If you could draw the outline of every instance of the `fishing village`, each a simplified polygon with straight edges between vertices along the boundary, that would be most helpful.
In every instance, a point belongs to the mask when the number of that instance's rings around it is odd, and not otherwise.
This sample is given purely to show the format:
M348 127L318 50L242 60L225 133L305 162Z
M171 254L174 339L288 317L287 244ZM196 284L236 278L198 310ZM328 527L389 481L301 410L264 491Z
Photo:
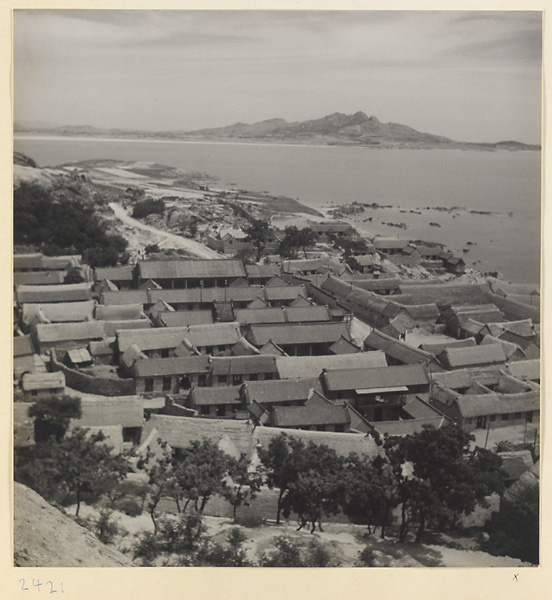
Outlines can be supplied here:
M491 526L522 492L538 489L540 449L540 287L506 281L499 272L481 273L468 264L470 240L459 256L437 242L360 233L351 218L360 214L367 228L378 198L365 198L321 213L290 198L222 186L206 173L188 173L153 163L89 161L42 169L23 154L14 155L15 215L13 338L14 445L21 458L18 485L36 482L37 475L24 460L49 439L95 441L115 464L106 489L84 479L77 486L58 473L54 489L42 487L54 506L81 508L94 535L96 565L160 565L209 564L233 565L220 556L239 555L244 565L283 566L284 538L306 557L315 536L327 563L304 566L462 566L468 551L488 565L530 564L534 555L501 552ZM205 516L218 543L219 559L169 547L153 552L153 537L176 515L191 528L191 515ZM16 556L21 564L32 564L32 541L26 537L24 520L16 524ZM80 242L79 211L105 236L96 249ZM72 218L70 227L52 215L53 232L31 222L47 212L41 198ZM437 478L450 471L457 484L474 492L440 489ZM440 442L460 453L453 467L440 459ZM246 538L256 527L278 539L272 555L267 534L253 542ZM440 560L417 550L426 537ZM109 525L118 514L119 531L108 537ZM353 526L369 532L371 542L360 538ZM84 525L62 514L69 528ZM384 546L386 535L404 546ZM219 475L203 472L221 463ZM288 461L289 481L281 471L284 460ZM22 512L29 498L15 505Z

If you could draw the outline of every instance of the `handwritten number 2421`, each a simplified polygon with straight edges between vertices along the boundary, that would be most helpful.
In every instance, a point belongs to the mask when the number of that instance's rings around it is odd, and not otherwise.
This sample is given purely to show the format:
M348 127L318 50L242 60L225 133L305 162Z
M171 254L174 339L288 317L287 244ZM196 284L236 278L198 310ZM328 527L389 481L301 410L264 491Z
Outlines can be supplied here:
M43 585L45 586L45 590L51 594L59 592L55 587L52 581L48 580L44 585L38 580L32 579L32 585L36 590L40 592ZM31 589L25 585L25 579L21 578L23 579L19 579L19 583L21 583L21 591L28 591ZM63 587L63 583L60 583L60 592L64 593Z

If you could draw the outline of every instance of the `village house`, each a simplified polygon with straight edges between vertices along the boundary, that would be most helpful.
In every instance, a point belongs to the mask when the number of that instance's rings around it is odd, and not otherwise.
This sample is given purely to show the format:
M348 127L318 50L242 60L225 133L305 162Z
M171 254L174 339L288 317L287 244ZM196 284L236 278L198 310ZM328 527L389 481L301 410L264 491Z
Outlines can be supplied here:
M27 254L14 254L13 259L13 271L19 273L24 273L46 271L59 271L66 272L73 268L82 266L82 255L76 255L46 256L40 253L29 253Z
M429 393L429 376L422 365L403 365L361 370L356 369L325 370L322 375L323 390L326 397L331 400L345 400L370 421L394 420L400 418L400 411L408 399L419 393Z
M323 404L321 399L320 404L309 404L304 406L286 407L279 407L270 411L267 424L272 427L278 427L284 429L295 429L336 432L347 433L350 429L351 422L347 408L343 405Z
M399 419L384 421L375 421L370 423L371 427L381 435L400 436L411 435L423 431L424 427L429 426L438 429L451 422L446 416L430 404L417 395L406 402L401 408L399 412Z
M67 350L84 346L90 342L104 339L104 323L97 321L87 321L80 323L38 324L32 327L32 335L35 346L40 354L42 354L50 350Z
M393 238L376 237L372 242L376 250L384 255L384 258L395 255L400 255L407 256L408 252L406 250L409 246L410 242L406 240L401 240Z
M241 337L238 323L220 323L182 327L169 327L155 328L147 331L137 330L121 330L116 332L119 352L121 356L129 346L135 345L146 355L151 358L166 358L190 353L181 345L186 340L186 346L204 354L221 354L229 352L232 347ZM175 350L180 346L180 350L177 354Z
M15 272L13 275L13 279L14 285L29 285L33 286L38 285L58 285L63 284L67 275L67 271L38 271L34 272Z
M150 279L155 281L164 289L210 288L215 287L224 288L238 278L247 276L243 262L239 260L199 260L152 261L140 261L137 266L136 275L137 286Z
M124 266L97 268L94 269L94 281L98 283L104 282L106 280L115 285L118 290L128 290L133 287L135 278L135 265L122 265Z
M83 427L108 433L109 428L120 428L123 444L133 444L139 442L141 432L144 421L142 400L134 396L127 397L119 396L114 398L100 397L91 399L87 398L81 398L81 418L71 420L70 428Z
M247 381L265 381L275 379L278 375L275 356L266 355L249 356L213 357L211 361L212 386L238 386Z
M252 285L267 285L276 276L280 274L280 267L276 264L247 264L246 262L245 267L248 282Z
M506 361L506 356L502 347L500 344L490 344L490 345L466 347L462 348L454 347L445 348L437 357L439 361L447 370L496 365L503 365Z
M506 372L517 379L524 381L531 381L540 384L541 374L541 361L537 359L518 361L507 364L505 368Z
M473 383L464 393L447 388L436 382L432 385L431 402L434 406L467 431L472 431L476 429L489 429L534 423L539 420L540 410L540 389L538 385L530 382L525 383L504 374L499 378L498 385L492 389L478 382Z
M143 394L164 392L169 393L178 393L189 389L193 386L200 387L210 384L210 356L193 356L166 358L138 359L132 362L129 368L125 367L126 373L134 378L136 387L136 393Z
M62 395L65 391L65 387L66 383L64 374L61 372L47 373L49 372L40 373L35 372L31 373L24 373L21 382L21 387L23 400L27 402L33 402L53 396L57 396Z
M314 234L317 243L330 243L336 238L346 238L355 241L359 239L360 235L350 224L345 222L334 221L327 223L310 223L309 228Z
M417 348L415 348L376 329L374 329L364 341L364 350L379 350L384 352L389 365L407 365L424 364L430 372L443 371L443 366L439 363L434 355Z
M255 401L266 409L282 406L300 406L305 405L312 390L322 393L322 387L319 377L313 378L299 378L283 380L248 382L243 385L241 389L241 396L243 400L244 406L246 406Z
M186 402L186 407L195 410L201 417L216 418L236 418L237 412L243 404L242 398L240 392L240 388L236 386L225 386L223 387L196 387L192 388Z
M13 370L14 376L17 380L25 373L35 371L35 366L34 349L31 337L27 335L25 336L17 336L13 338Z
M319 378L324 369L331 370L348 368L355 369L366 369L384 367L388 366L384 352L379 351L363 352L352 354L337 355L309 356L294 357L280 356L276 358L279 379Z
M92 321L96 304L90 300L85 301L75 302L43 303L45 304L26 303L21 306L21 326L24 331L29 331L31 326L39 324L63 323Z
M84 283L53 285L17 285L15 294L18 304L33 303L37 304L42 303L58 303L88 301L92 299L91 283Z
M347 323L328 322L315 324L286 324L264 325L259 324L251 325L245 336L253 345L259 348L271 341L282 349L290 356L307 356L328 354L330 346L342 337L351 339Z

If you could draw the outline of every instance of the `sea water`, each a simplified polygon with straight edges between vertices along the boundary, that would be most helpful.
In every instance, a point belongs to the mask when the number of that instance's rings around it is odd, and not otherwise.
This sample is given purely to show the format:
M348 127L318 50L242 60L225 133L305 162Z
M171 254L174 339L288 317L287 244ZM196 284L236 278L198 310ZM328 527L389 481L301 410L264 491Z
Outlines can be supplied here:
M219 179L220 185L289 196L315 209L356 202L389 206L391 208L366 208L364 212L353 216L355 226L366 235L382 235L414 240L422 239L444 243L449 249L463 257L467 265L481 271L501 271L506 279L515 282L538 283L540 274L541 154L535 151L485 151L388 149L382 150L354 147L235 143L19 137L14 140L14 149L26 153L42 167L89 159L108 159L155 162L191 171L205 172ZM458 207L450 212L438 209ZM407 228L395 227L403 222Z

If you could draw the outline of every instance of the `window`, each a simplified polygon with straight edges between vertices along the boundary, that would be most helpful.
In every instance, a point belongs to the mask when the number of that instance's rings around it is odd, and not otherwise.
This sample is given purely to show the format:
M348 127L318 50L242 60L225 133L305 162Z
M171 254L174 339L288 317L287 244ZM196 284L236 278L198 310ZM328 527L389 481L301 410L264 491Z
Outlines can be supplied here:
M516 419L521 419L522 417L522 413L520 412L516 412L518 413L514 413L513 418Z
M232 385L241 385L243 379L241 374L237 374L239 375L233 375L232 380Z
M146 378L145 379L145 392L153 392L154 384L154 379L150 377Z
M203 416L208 416L210 413L210 407L208 406L202 405L200 408L200 414Z
M227 375L219 375L218 378L218 382L221 383L227 383L228 378Z
M206 386L207 380L206 382L207 377L206 374L199 374L198 377L198 386L201 387L206 387Z
M249 380L252 381L257 381L258 379L258 375L257 373L253 373L252 375L251 373Z
M526 414L526 420L529 424L530 423L533 421L533 413L532 411L528 411Z
M503 422L504 421L508 421L509 419L509 414L502 414L501 418Z
M490 421L492 422L496 420L496 415L491 415L490 417Z
M161 358L168 358L169 356L169 349L162 349L161 352Z
M189 389L191 388L191 384L190 379L189 377L185 375L180 380L180 388L183 389Z
M213 346L207 346L205 349L206 354L208 355L212 355L213 353Z
M216 415L222 417L224 417L226 414L226 406L224 405L218 405L216 409Z
M265 376L265 380L273 380L274 378L274 374L272 373L266 373Z
M169 391L171 390L171 386L172 380L170 376L166 376L168 377L163 377L162 387L163 391Z

